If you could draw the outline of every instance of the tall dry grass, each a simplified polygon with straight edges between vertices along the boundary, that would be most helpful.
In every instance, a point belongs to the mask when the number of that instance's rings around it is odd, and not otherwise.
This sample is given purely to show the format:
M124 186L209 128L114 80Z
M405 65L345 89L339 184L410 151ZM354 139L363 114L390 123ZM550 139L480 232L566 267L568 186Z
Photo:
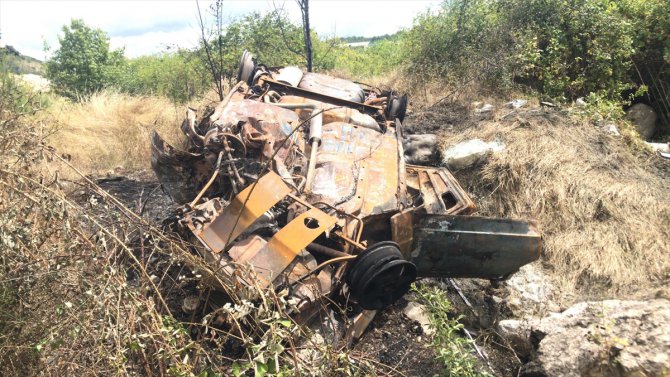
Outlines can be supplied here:
M175 104L166 98L146 96L133 96L113 91L102 91L79 103L70 102L63 99L57 99L42 116L50 118L57 130L48 142L60 152L71 156L72 163L88 173L99 174L120 168L124 170L141 170L150 168L150 130L155 129L170 142L178 143L180 136L179 126L185 114L185 106Z
M654 294L646 288L662 286L670 281L670 194L670 169L654 156L636 153L619 137L612 136L581 118L554 111L544 112L525 110L504 120L497 119L480 122L465 121L453 131L441 133L444 145L451 145L468 139L501 140L506 144L506 150L495 154L482 166L455 173L474 195L481 215L537 219L544 229L544 267L566 292L579 292L579 296L590 296L631 294L640 295Z

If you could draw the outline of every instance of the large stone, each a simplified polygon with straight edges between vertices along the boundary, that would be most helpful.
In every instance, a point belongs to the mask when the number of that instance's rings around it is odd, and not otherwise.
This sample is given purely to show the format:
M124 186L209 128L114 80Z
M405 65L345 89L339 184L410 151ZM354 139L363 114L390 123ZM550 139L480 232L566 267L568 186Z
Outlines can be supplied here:
M543 315L548 312L557 311L560 309L554 302L556 294L556 288L552 285L550 281L538 264L529 264L522 267L505 282L509 294L507 298L507 304L509 309L513 312L516 317L525 317Z
M609 300L597 302L584 302L577 304L561 313L554 313L536 322L531 325L530 340L537 347L530 362L522 367L521 376L588 376L592 377L657 376L670 376L670 301L665 299L656 299L648 301L629 301Z
M526 359L531 355L533 348L529 335L531 330L530 322L525 320L508 319L497 322L497 330L498 334L506 339L520 358Z
M505 148L504 144L496 141L490 142L485 142L479 139L472 139L455 145L443 151L443 163L451 169L463 169L484 161L491 153L499 151Z
M646 143L650 148L656 152L666 153L670 153L670 143L652 143L646 142Z
M625 118L635 125L637 132L645 139L649 139L654 135L656 128L657 115L651 106L642 103L638 103L630 107L628 110Z
M481 120L486 119L490 119L493 117L494 111L493 113L494 108L493 105L489 104L484 104L481 108L477 108L474 112L477 117Z

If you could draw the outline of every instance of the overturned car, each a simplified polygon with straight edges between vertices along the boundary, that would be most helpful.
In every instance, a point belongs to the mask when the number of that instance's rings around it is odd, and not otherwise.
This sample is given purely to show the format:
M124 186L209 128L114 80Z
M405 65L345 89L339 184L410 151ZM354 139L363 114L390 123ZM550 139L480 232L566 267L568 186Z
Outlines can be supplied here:
M470 216L476 206L446 168L411 165L405 162L403 121L408 103L407 97L317 73L306 73L295 67L271 68L258 63L245 51L240 63L238 82L210 115L198 119L194 110L189 109L181 130L188 136L188 150L178 150L166 143L156 132L152 137L152 166L168 194L182 204L178 223L202 244L201 254L214 268L222 291L233 289L239 295L253 300L255 289L287 289L298 304L294 319L305 324L313 318L323 299L346 304L360 334L376 310L384 309L406 293L417 277L474 277L494 280L503 279L540 256L542 238L534 222Z

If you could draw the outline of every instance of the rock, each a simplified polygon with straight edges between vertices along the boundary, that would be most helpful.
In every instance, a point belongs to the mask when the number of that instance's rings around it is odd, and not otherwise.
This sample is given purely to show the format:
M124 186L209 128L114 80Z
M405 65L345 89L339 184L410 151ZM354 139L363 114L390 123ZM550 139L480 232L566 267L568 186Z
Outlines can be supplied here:
M654 135L656 128L657 115L651 106L641 103L637 103L629 108L625 117L625 119L631 122L636 128L636 129L643 139L649 139Z
M648 301L630 301L610 300L595 302L583 302L575 305L561 313L554 313L532 324L530 340L538 345L532 357L530 362L521 368L520 376L610 376L614 377L633 376L667 376L670 370L670 330L670 301L666 299L656 299ZM508 325L512 334L515 324Z
M620 136L620 131L619 133L618 129L614 123L604 123L601 127L603 131L615 136Z
M200 302L198 296L189 296L185 297L182 303L182 310L186 313L191 313L195 312L198 307Z
M481 119L487 119L492 117L494 108L493 105L489 104L485 104L480 108L478 108L474 111L477 116Z
M512 101L505 104L507 105L505 105L507 108L516 109L523 107L528 103L528 101L523 99L516 99Z
M478 139L473 139L455 145L443 151L443 163L451 169L461 169L469 167L484 160L491 153L503 150L506 147L500 142L496 141L488 143Z
M498 334L507 340L520 358L528 358L531 354L533 350L532 342L530 341L531 325L529 321L518 320L514 319L506 319L498 322L497 329Z
M437 136L433 134L415 134L413 135L408 135L403 141L403 145L405 161L410 164L421 165L431 165L439 160L439 151L437 147Z
M403 310L403 312L408 318L417 322L421 325L424 334L430 335L434 334L434 328L431 326L429 318L424 305L418 303L411 300Z
M555 289L541 269L534 264L529 264L520 268L518 272L512 275L505 283L509 291L509 295L507 298L507 305L516 316L536 315L538 313L544 314L549 311L559 311L558 307L553 301Z
M645 142L650 148L656 152L666 153L670 153L670 143L655 143Z

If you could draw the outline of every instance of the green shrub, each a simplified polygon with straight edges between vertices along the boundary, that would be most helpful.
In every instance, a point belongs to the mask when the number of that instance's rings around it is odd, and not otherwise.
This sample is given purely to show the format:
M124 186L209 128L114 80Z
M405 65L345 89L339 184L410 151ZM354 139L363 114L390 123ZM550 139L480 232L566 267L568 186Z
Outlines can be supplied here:
M631 24L621 16L619 8L612 0L578 0L569 2L557 0L548 1L540 0L519 0L510 3L505 14L506 21L510 30L522 30L518 33L518 42L520 46L519 63L523 68L521 76L537 83L537 87L543 93L555 98L565 97L571 99L597 92L610 98L617 98L625 90L631 87L629 76L631 65L631 57L634 51L631 38L632 30Z
M404 39L404 59L407 65L407 74L418 75L431 79L439 78L448 83L459 83L477 78L492 79L498 85L511 80L499 77L509 65L506 61L511 57L514 46L510 42L510 35L501 30L499 10L500 5L494 2L484 0L462 1L445 1L437 13L425 13L416 19L414 25L407 33Z
M401 32L392 37L376 41L372 41L367 48L351 48L341 44L338 44L334 52L335 57L334 68L345 71L357 79L363 79L368 77L381 75L392 71L393 69L402 65L403 36Z
M599 93L613 99L630 86L631 57L634 52L631 23L621 16L620 8L613 0L498 0L494 1L478 0L473 1L458 0L445 2L437 14L425 14L417 19L413 28L406 36L408 71L423 74L437 74L452 82L459 82L473 78L481 78L493 85L506 85L514 81L528 84L550 97L571 99L591 93Z
M74 19L70 24L62 27L63 37L59 36L59 48L54 52L53 56L46 64L47 77L51 82L51 86L57 93L73 99L87 96L111 84L117 77L124 63L123 49L110 51L109 46L109 38L105 32L99 29L90 28L82 20Z
M480 376L488 376L488 374L480 370L477 365L477 360L473 353L474 349L471 341L459 335L465 327L459 322L461 317L452 318L448 315L452 310L451 303L446 296L446 292L436 287L420 286L414 286L413 290L426 306L431 325L435 332L431 341L431 345L436 354L437 359L443 363L445 376L463 377Z
M142 56L134 59L130 59L115 79L115 85L123 92L136 95L155 95L167 97L176 102L184 102L202 94L212 86L210 73L195 52L184 49L180 49L175 52L169 52L148 56Z

